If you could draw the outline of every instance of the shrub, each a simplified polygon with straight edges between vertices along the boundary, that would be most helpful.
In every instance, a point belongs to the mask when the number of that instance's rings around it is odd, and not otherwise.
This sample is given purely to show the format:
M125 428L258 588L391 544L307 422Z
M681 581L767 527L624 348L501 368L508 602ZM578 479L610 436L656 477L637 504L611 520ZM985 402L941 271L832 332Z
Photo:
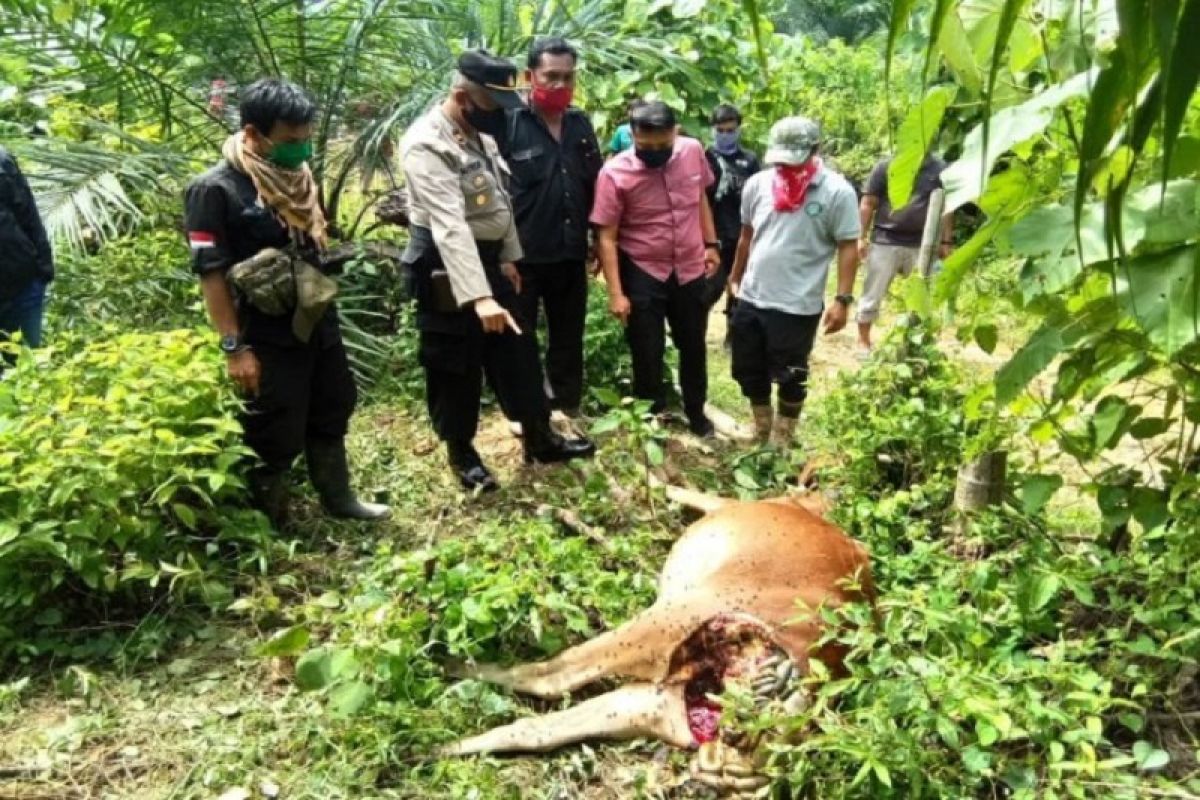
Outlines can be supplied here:
M600 388L624 395L631 395L632 363L629 349L625 341L623 328L608 310L608 297L606 288L597 281L590 281L584 345L585 388L590 389ZM585 399L588 410L594 413L606 411L610 403L594 395Z
M1010 504L970 519L962 537L986 545L973 560L956 557L943 530L957 466L1002 439L1003 427L968 423L962 408L971 402L960 373L941 355L926 328L900 327L873 362L846 379L814 408L813 422L836 448L836 464L822 472L823 483L840 494L832 515L870 547L880 597L878 626L861 606L828 613L830 634L848 648L846 676L814 676L812 704L795 718L757 719L794 735L775 749L771 767L778 779L809 796L833 798L1054 797L1135 797L1167 768L1177 776L1193 773L1195 763L1177 712L1196 703L1188 670L1194 670L1200 646L1192 632L1199 616L1195 529L1179 523L1195 517L1195 480L1174 488L1170 516L1136 532L1125 557L1080 533L1072 522L1058 524Z
M104 243L95 253L60 251L57 255L57 273L47 310L47 325L53 336L72 331L90 332L109 324L132 330L171 330L204 324L205 318L197 279L190 273L187 247L181 233L169 230L154 230Z
M849 501L840 508L846 515L861 507L874 513L913 500L913 510L931 522L949 506L958 467L974 455L994 445L1002 431L1000 427L967 420L964 408L969 387L964 374L940 351L934 331L924 324L911 325L898 324L870 363L840 379L837 388L815 405L809 423L831 449L833 465L821 475Z
M448 699L444 678L435 662L444 659L512 660L542 658L614 626L648 605L655 592L655 576L644 571L647 558L660 556L664 544L642 527L605 540L605 547L586 537L566 535L552 519L526 514L492 518L467 536L443 539L421 549L397 552L390 543L380 544L371 567L361 571L349 601L334 592L306 606L306 622L281 630L259 650L263 656L297 655L296 682L301 690L321 692L330 711L339 714L358 712L379 700L390 714L411 724L397 724L396 744L425 746L445 736L444 718L431 725L429 710ZM460 720L459 725L477 724L479 713L489 717L512 709L494 690L481 688L483 706L473 709L474 721ZM317 632L332 628L335 633L315 648ZM252 600L235 603L235 609L255 610Z
M76 628L81 618L93 618L145 600L152 592L169 588L218 602L230 595L219 564L237 544L242 562L263 561L268 531L260 514L243 509L244 484L238 466L249 453L241 443L240 427L232 416L235 400L223 385L216 352L210 338L191 331L120 334L112 331L87 343L65 342L62 350L46 349L22 356L0 384L0 580L0 654L35 654L52 649L55 633L67 619Z

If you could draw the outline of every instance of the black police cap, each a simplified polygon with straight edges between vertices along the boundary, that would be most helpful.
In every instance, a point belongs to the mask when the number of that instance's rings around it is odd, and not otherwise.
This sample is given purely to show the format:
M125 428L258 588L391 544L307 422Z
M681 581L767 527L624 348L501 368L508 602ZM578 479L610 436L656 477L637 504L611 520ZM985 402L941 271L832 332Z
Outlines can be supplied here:
M517 68L507 60L496 56L483 49L467 51L461 54L458 60L458 71L468 80L486 89L500 107L507 109L520 107L522 103L517 93Z

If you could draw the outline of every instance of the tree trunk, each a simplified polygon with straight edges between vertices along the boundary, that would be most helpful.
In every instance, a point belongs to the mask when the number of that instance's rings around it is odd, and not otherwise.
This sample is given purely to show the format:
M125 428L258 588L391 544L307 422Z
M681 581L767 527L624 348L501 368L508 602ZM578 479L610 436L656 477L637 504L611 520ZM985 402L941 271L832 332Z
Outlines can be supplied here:
M992 451L984 454L977 459L960 467L958 474L953 508L962 515L980 511L988 507L997 505L1002 501L1006 484L1007 451Z
M926 219L921 243L918 253L915 270L928 281L932 276L932 263L941 243L941 227L945 198L945 191L941 187L933 190L930 196Z
M976 459L961 466L958 473L953 506L955 514L952 521L947 527L947 532L951 535L949 547L951 553L963 560L978 560L986 551L986 544L979 538L967 538L968 521L971 517L989 507L999 505L1003 498L1006 485L1007 451L989 451Z

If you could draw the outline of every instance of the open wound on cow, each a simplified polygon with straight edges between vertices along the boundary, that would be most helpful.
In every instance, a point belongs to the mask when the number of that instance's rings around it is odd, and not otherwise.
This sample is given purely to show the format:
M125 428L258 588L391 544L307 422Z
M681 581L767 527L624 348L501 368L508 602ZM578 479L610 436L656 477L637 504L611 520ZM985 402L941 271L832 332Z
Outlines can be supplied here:
M726 681L733 679L753 680L764 666L780 652L764 625L749 616L730 613L716 616L708 620L687 638L672 654L669 671L672 677L683 681L688 726L696 746L719 739L721 706L714 698L725 690Z

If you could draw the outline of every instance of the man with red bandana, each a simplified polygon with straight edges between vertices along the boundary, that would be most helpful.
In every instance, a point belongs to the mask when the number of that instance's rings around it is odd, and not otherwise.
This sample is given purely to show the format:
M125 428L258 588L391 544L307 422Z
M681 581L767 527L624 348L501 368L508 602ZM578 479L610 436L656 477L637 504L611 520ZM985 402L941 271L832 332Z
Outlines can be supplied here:
M748 179L742 195L742 228L729 289L739 302L731 318L732 373L752 407L758 443L789 447L807 391L808 361L823 314L825 334L836 333L846 326L858 261L857 242L860 230L856 193L841 175L824 166L819 155L820 131L817 123L802 116L780 119L771 129L765 161L771 168ZM829 264L837 254L837 293L827 310L824 300ZM771 383L778 384L778 416L771 406Z
M547 318L546 387L552 408L571 416L577 416L583 389L583 340L588 288L589 214L603 157L593 128L586 114L571 105L576 81L577 51L562 37L536 39L528 56L526 78L530 86L529 105L508 111L505 129L494 137L512 174L511 193L524 258L519 262L518 319L523 329L536 334L539 309L543 304Z

